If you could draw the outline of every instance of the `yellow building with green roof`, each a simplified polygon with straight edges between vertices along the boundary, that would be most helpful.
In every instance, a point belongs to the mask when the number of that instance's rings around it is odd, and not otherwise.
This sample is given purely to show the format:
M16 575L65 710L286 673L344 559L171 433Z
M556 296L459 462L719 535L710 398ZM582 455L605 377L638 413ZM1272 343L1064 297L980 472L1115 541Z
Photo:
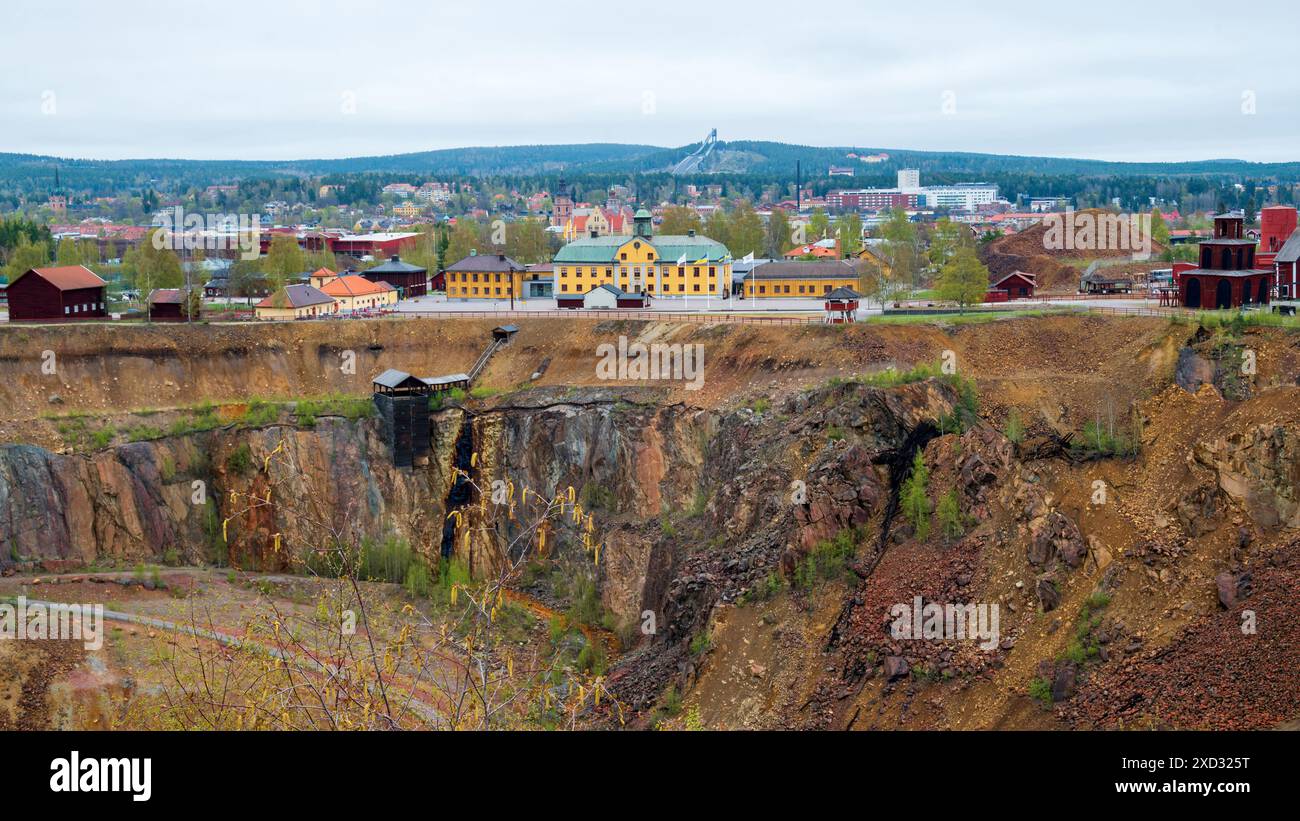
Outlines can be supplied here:
M607 283L629 293L645 293L653 297L722 296L728 293L731 281L731 255L722 243L696 234L652 236L651 215L642 208L635 214L633 236L606 235L585 237L566 244L555 256L553 266L556 296L582 294Z

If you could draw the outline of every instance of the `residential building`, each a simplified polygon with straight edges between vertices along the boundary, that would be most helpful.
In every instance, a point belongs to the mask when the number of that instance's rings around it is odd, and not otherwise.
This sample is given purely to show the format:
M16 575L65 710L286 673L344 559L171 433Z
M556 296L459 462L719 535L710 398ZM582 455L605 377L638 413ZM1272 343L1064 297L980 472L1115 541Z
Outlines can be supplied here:
M398 301L398 291L385 281L372 281L358 275L344 275L333 278L318 290L333 298L337 304L336 311L343 313L380 310L396 305Z
M337 304L335 300L320 290L309 285L300 284L284 286L254 306L256 318L270 320L305 319L329 315L336 312Z

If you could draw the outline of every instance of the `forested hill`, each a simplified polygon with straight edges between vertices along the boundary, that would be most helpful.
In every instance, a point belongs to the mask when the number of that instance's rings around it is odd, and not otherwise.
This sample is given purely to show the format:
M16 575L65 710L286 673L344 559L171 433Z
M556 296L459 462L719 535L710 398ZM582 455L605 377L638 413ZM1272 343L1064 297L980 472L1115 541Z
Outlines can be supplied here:
M56 166L63 186L84 191L149 187L160 185L204 185L257 177L374 173L471 177L664 172L693 149L694 145L669 148L644 145L601 143L595 144L473 147L369 157L267 161L144 159L113 161L67 159L25 154L0 154L0 190L11 192L53 191ZM1078 159L859 147L814 147L775 142L742 141L719 142L712 170L721 173L793 176L796 163L800 163L805 179L824 178L831 165L854 167L857 181L841 178L845 185L891 184L894 171L899 167L920 168L923 183L984 179L1006 174L1096 177L1195 177L1287 181L1300 180L1300 162L1256 163L1228 159L1170 163L1126 163ZM870 154L889 153L889 161L870 165L848 157L849 153Z

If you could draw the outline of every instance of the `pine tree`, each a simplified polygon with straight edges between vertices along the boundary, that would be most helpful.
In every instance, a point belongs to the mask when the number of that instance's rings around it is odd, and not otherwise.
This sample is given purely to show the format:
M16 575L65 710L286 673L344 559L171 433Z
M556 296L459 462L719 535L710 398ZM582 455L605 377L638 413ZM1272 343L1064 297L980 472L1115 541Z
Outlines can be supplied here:
M915 455L911 471L903 486L901 504L904 514L912 524L916 538L923 541L929 536L931 504L927 494L928 478L928 471L925 465L922 452L918 450Z

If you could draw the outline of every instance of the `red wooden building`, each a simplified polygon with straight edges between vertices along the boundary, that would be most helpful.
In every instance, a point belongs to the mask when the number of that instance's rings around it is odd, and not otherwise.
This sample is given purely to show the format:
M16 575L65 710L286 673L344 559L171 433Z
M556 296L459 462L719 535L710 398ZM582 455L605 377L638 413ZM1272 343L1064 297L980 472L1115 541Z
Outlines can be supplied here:
M406 298L425 295L428 291L428 274L427 269L401 261L397 255L392 255L389 261L359 273L367 279L374 282L384 281L398 289L400 298Z
M148 304L149 316L152 321L169 322L179 322L185 320L184 304L185 300L184 293L181 289L156 289L148 296Z
M1033 299L1036 287L1036 274L1014 271L991 283L990 289L1006 291L1009 299Z
M1251 304L1266 304L1270 301L1273 271L1256 267L1256 242L1245 236L1244 216L1231 213L1215 216L1214 237L1200 242L1199 267L1181 272L1178 279L1180 305L1190 308L1218 309L1238 307Z
M102 318L107 316L106 282L83 265L31 269L20 275L7 287L10 321L73 320Z

